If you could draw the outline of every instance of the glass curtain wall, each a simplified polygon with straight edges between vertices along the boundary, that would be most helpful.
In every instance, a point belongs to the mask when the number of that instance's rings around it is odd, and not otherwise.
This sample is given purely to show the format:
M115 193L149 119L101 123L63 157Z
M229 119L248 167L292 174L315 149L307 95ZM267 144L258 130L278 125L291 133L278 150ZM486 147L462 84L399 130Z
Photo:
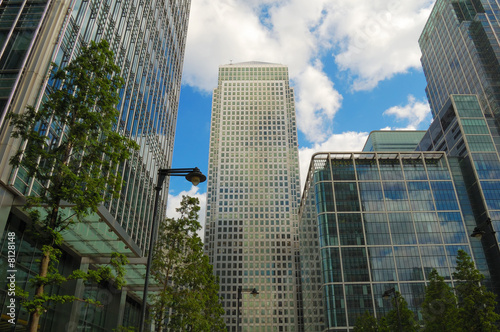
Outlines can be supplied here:
M390 302L382 299L382 293L393 287L405 297L411 310L417 313L424 296L425 284L429 273L434 267L450 284L458 250L462 249L472 254L449 165L444 153L321 153L313 157L300 211L300 244L309 250L301 253L303 288L322 289L324 312L324 328L329 331L343 331L354 326L356 319L366 311L380 318L392 309ZM312 298L304 296L304 322L312 331L315 324L322 325ZM317 250L309 244L317 233ZM320 270L323 278L311 279ZM314 268L316 262L321 262L319 270ZM315 227L311 227L315 217Z

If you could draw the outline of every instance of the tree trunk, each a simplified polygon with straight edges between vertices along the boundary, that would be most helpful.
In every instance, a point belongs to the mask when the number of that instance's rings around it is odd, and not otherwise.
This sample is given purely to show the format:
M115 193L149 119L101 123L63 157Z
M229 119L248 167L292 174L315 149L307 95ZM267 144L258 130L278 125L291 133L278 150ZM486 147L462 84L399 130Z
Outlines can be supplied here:
M160 300L160 317L158 322L157 320L158 327L158 331L161 332L163 331L163 328L165 316L166 303L164 302L166 301ZM165 283L164 282L163 294L165 293L168 286L168 275L167 273L167 277ZM168 273L168 269L167 272Z
M44 252L42 258L40 262L40 270L39 277L46 277L47 275L50 259L50 252ZM37 332L41 313L38 309L31 314L29 328L29 332ZM44 284L36 286L35 297L43 295L44 291Z
M46 277L48 273L50 261L50 257L53 251L42 248L42 257L40 261L40 271L38 275L40 277ZM38 308L30 315L29 332L37 332L40 318L42 314L42 308ZM52 209L49 222L51 228L53 229L56 224L57 218L59 211L59 204ZM44 293L44 284L40 284L42 285L37 285L34 298L41 297ZM52 250L55 243L53 238L52 238L48 245Z

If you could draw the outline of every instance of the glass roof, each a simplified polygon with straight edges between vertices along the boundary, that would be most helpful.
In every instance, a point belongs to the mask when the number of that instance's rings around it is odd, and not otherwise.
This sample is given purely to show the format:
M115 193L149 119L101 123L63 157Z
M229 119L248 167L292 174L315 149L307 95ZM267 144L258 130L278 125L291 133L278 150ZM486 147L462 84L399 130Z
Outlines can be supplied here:
M140 249L116 222L110 218L105 218L100 215L102 213L94 213L88 216L81 222L77 221L70 207L60 208L60 213L64 219L73 219L74 223L61 233L66 247L81 257L87 258L89 263L99 266L108 264L112 253L119 253L128 257L130 261L125 267L126 272L125 274L126 286L127 291L132 292L140 298L142 298L144 283L144 279L146 268L146 258L138 255ZM154 292L155 286L150 284L151 291ZM40 208L41 215L46 212ZM117 227L110 226L115 224Z
M107 256L115 252L123 254L129 257L133 255L132 251L129 248L107 224L98 220L89 220L87 219L83 222L76 223L66 230L62 232L65 244L81 256Z

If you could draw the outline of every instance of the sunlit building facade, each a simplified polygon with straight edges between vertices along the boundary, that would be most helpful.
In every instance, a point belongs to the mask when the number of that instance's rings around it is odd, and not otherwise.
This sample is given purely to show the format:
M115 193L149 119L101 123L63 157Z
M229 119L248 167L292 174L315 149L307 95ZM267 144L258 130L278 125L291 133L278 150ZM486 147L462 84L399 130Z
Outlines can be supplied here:
M366 312L382 318L392 307L390 302L381 298L385 291L394 288L404 296L410 307L416 314L423 300L428 274L434 269L453 285L452 275L458 250L462 249L471 254L470 244L449 162L444 152L359 152L355 153L318 153L313 156L301 201L299 226L304 320L304 331L347 331L355 325L356 319Z
M37 265L35 261L39 252L34 239L24 232L29 221L22 210L23 197L36 194L41 185L36 179L28 178L23 168L11 169L9 159L22 143L10 137L11 129L4 119L7 112L22 113L27 104L39 107L48 92L53 89L49 74L52 63L64 68L78 53L82 46L94 41L107 40L125 81L117 107L120 112L116 130L137 142L141 148L118 170L125 181L120 198L105 203L97 213L64 232L64 255L62 269L66 271L76 268L87 269L100 264L106 264L112 252L123 253L132 261L126 268L127 288L121 292L114 292L106 288L90 288L82 284L75 284L68 288L56 288L51 291L63 294L75 294L82 297L93 293L105 303L103 307L89 307L80 302L58 307L42 316L41 327L43 331L77 330L84 327L97 331L108 331L119 326L137 326L142 296L145 256L149 246L157 171L171 165L185 45L190 6L190 0L116 1L97 1L67 0L63 1L1 1L0 6L0 154L0 227L2 233L2 264L6 259L6 232L16 232L18 255L18 286L26 288L29 275L36 273ZM47 129L47 134L56 141L64 129L54 124ZM18 308L18 324L25 325L28 315L24 309ZM165 211L168 186L167 181L160 202L160 211ZM0 303L7 303L5 292L0 290Z
M299 189L298 149L293 89L289 85L288 68L283 65L257 62L248 62L219 66L218 85L213 94L207 193L207 211L205 237L205 249L214 267L214 272L220 279L220 296L225 312L225 320L229 331L271 331L298 331L299 322L296 260L297 246L296 238ZM238 286L245 290L256 289L259 294L254 297L243 290L242 299L238 299Z

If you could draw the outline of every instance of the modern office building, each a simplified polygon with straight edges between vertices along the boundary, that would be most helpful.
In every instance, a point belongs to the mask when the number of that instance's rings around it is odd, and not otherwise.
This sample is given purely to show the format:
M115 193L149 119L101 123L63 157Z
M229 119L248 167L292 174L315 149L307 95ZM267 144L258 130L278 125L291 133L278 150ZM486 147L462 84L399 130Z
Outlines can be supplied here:
M468 234L472 234L475 228L479 227L486 231L491 231L486 221L491 220L491 224L495 230L500 229L500 162L490 130L487 118L481 108L477 95L451 95L447 102L437 115L417 149L421 151L443 151L447 154L455 184L458 189L460 204ZM497 236L493 234L489 234L480 240L471 241L475 261L478 268L486 277L485 283L498 294L500 293L500 253Z
M205 237L205 250L220 280L220 296L225 312L225 318L228 331L260 331L298 331L299 321L298 289L296 264L297 244L297 214L299 198L299 175L298 150L293 89L289 85L288 69L285 65L257 62L248 62L219 66L218 85L213 94L207 193L207 211ZM255 297L247 293L254 289L259 293ZM242 299L238 299L238 287L242 289Z
M171 163L190 4L190 0L115 1L50 0L46 1L1 1L0 6L0 153L0 202L1 266L6 267L6 232L16 232L18 286L26 288L29 276L36 272L39 251L36 241L24 232L29 221L22 209L23 197L34 194L40 184L34 179L27 178L23 169L11 169L9 159L21 143L10 137L11 129L5 121L6 111L21 113L27 105L39 106L52 88L49 74L52 62L62 68L77 55L81 47L92 41L106 39L115 55L115 62L120 68L126 85L120 92L121 99L118 107L120 115L116 130L137 142L141 147L120 169L126 184L123 188L120 199L106 202L97 213L64 232L64 253L60 266L61 270L80 268L84 270L108 261L111 252L118 252L129 256L132 263L127 266L127 288L120 292L106 287L92 287L79 283L53 288L53 292L82 296L92 293L105 305L101 307L87 306L80 302L58 306L44 314L40 323L42 331L65 331L89 328L94 331L108 331L119 326L137 326L141 303L145 257L150 237L157 169L170 167ZM26 324L28 313L18 307L17 324L21 327ZM0 288L0 306L6 306L5 277ZM159 211L165 211L168 182L164 187ZM55 125L48 129L53 137L61 135ZM6 307L0 307L3 314Z
M451 166L444 152L357 152L353 153L318 153L313 156L301 201L299 226L304 318L304 331L346 331L354 326L357 318L367 311L379 318L392 309L390 301L381 298L385 291L394 288L404 296L410 308L416 312L423 300L428 273L434 268L451 284L458 249L472 253L459 201L458 189L454 184Z
M498 151L500 151L499 127L500 113L500 93L498 79L500 75L500 51L499 53L500 19L498 13L500 6L498 2L485 0L437 0L428 20L420 37L419 42L422 53L421 61L427 82L426 92L434 119L449 100L449 96L453 94L476 94Z
M398 130L396 131L378 130L370 132L362 151L366 152L381 151L414 151L417 146L420 142L426 131L418 131Z
M434 120L419 146L419 150L446 151L453 169L457 185L462 186L461 195L461 203L469 232L476 226L484 227L486 221L491 219L494 230L500 229L499 201L500 187L499 161L498 154L500 147L500 89L498 78L500 74L500 45L499 41L500 31L499 2L482 0L475 1L437 0L419 40L422 56L421 60L427 83L426 90ZM497 295L500 295L500 267L497 236L489 236L482 239L482 245L474 244L475 261L482 273L486 275Z

